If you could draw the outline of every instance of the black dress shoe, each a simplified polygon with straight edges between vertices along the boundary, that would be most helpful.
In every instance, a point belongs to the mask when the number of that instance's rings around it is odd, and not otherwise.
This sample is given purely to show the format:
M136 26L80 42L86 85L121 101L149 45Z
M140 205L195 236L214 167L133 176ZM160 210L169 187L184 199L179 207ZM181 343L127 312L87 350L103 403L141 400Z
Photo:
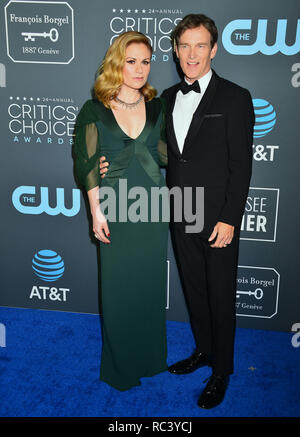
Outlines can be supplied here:
M207 384L199 398L198 403L199 408L209 409L215 407L220 404L223 400L225 395L229 380L229 376L222 376L213 374L209 379Z
M210 364L209 356L200 352L195 352L188 358L184 360L178 362L172 365L168 368L168 371L173 374L186 374L194 372L195 370L199 368Z

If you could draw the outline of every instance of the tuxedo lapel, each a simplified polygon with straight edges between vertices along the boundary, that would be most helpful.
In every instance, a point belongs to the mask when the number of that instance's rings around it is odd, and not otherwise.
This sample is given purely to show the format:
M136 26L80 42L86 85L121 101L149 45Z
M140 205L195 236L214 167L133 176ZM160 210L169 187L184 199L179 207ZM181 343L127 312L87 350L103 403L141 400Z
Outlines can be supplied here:
M166 116L166 128L168 139L169 147L171 147L174 153L179 157L181 156L178 146L178 145L175 133L173 121L173 111L176 99L177 92L179 88L180 84L178 84L178 86L174 88L174 91L169 100L168 105Z
M204 95L201 100L195 112L194 112L192 120L185 140L182 154L191 146L193 145L198 133L204 118L204 116L215 95L217 89L219 78L217 74L213 70L213 74Z

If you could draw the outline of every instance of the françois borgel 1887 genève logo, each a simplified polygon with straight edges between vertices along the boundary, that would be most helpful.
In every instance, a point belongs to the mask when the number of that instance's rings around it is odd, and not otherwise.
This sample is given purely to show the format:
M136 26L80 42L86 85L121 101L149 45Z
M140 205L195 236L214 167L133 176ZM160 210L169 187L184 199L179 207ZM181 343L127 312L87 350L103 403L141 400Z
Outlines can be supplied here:
M73 10L67 2L35 1L26 1L10 0L5 7L6 38L7 54L13 62L20 63L69 64L74 57L74 17Z

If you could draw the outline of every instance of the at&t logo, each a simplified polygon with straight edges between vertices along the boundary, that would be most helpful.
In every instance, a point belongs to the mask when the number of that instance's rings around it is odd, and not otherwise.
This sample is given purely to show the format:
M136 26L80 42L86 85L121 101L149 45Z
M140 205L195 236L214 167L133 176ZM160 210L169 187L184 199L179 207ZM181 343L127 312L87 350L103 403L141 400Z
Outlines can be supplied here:
M222 38L222 42L225 49L230 53L234 55L252 55L258 52L260 52L265 55L273 55L279 52L285 55L294 55L300 52L300 19L297 20L297 27L295 41L294 45L287 45L286 41L287 25L287 19L278 19L275 43L271 45L267 44L267 35L268 19L259 19L257 25L257 33L255 42L249 43L253 36L248 31L252 31L252 19L237 19L239 20L234 20L227 24L223 31Z
M44 249L38 251L34 256L32 260L32 267L34 274L44 281L47 282L55 282L63 276L65 269L65 265L62 257L53 250ZM48 286L41 286L33 285L29 298L41 300L64 302L67 300L67 293L71 290L68 288L60 288Z
M32 268L35 274L39 277L46 281L51 282L58 280L63 274L65 269L64 262L59 254L51 250L41 250L35 254L32 260Z
M72 189L72 202L73 206L70 208L65 208L65 203L64 188L56 188L56 206L52 208L49 204L49 191L48 187L40 187L40 203L37 205L36 192L36 187L32 186L20 186L15 189L12 195L12 202L15 208L20 212L24 214L40 214L44 212L49 215L54 216L60 214L60 213L68 217L76 216L80 209L80 189Z
M255 123L253 136L254 140L261 138L265 136L272 131L276 123L277 117L275 109L271 103L264 99L253 99L253 103L255 115ZM256 161L266 161L273 162L275 159L275 151L279 149L279 145L253 144L253 159Z
M264 136L271 131L274 127L276 123L276 113L273 106L266 100L262 99L253 99L253 103L255 115L254 138L259 138Z

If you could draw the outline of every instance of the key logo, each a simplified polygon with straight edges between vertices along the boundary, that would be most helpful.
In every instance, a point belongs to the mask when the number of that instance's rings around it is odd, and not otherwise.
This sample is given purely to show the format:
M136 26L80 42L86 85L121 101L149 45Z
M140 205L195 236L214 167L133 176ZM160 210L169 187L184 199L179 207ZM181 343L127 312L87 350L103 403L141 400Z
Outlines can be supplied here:
M57 30L58 29L52 28L49 32L49 33L46 32L40 33L24 32L23 31L21 35L24 36L24 40L27 42L28 41L35 41L36 37L42 37L46 38L49 37L52 42L56 42L58 40L59 34Z
M74 58L74 17L73 10L67 2L43 1L27 1L11 0L5 7L5 18L6 34L7 54L13 62L20 63L69 64Z

